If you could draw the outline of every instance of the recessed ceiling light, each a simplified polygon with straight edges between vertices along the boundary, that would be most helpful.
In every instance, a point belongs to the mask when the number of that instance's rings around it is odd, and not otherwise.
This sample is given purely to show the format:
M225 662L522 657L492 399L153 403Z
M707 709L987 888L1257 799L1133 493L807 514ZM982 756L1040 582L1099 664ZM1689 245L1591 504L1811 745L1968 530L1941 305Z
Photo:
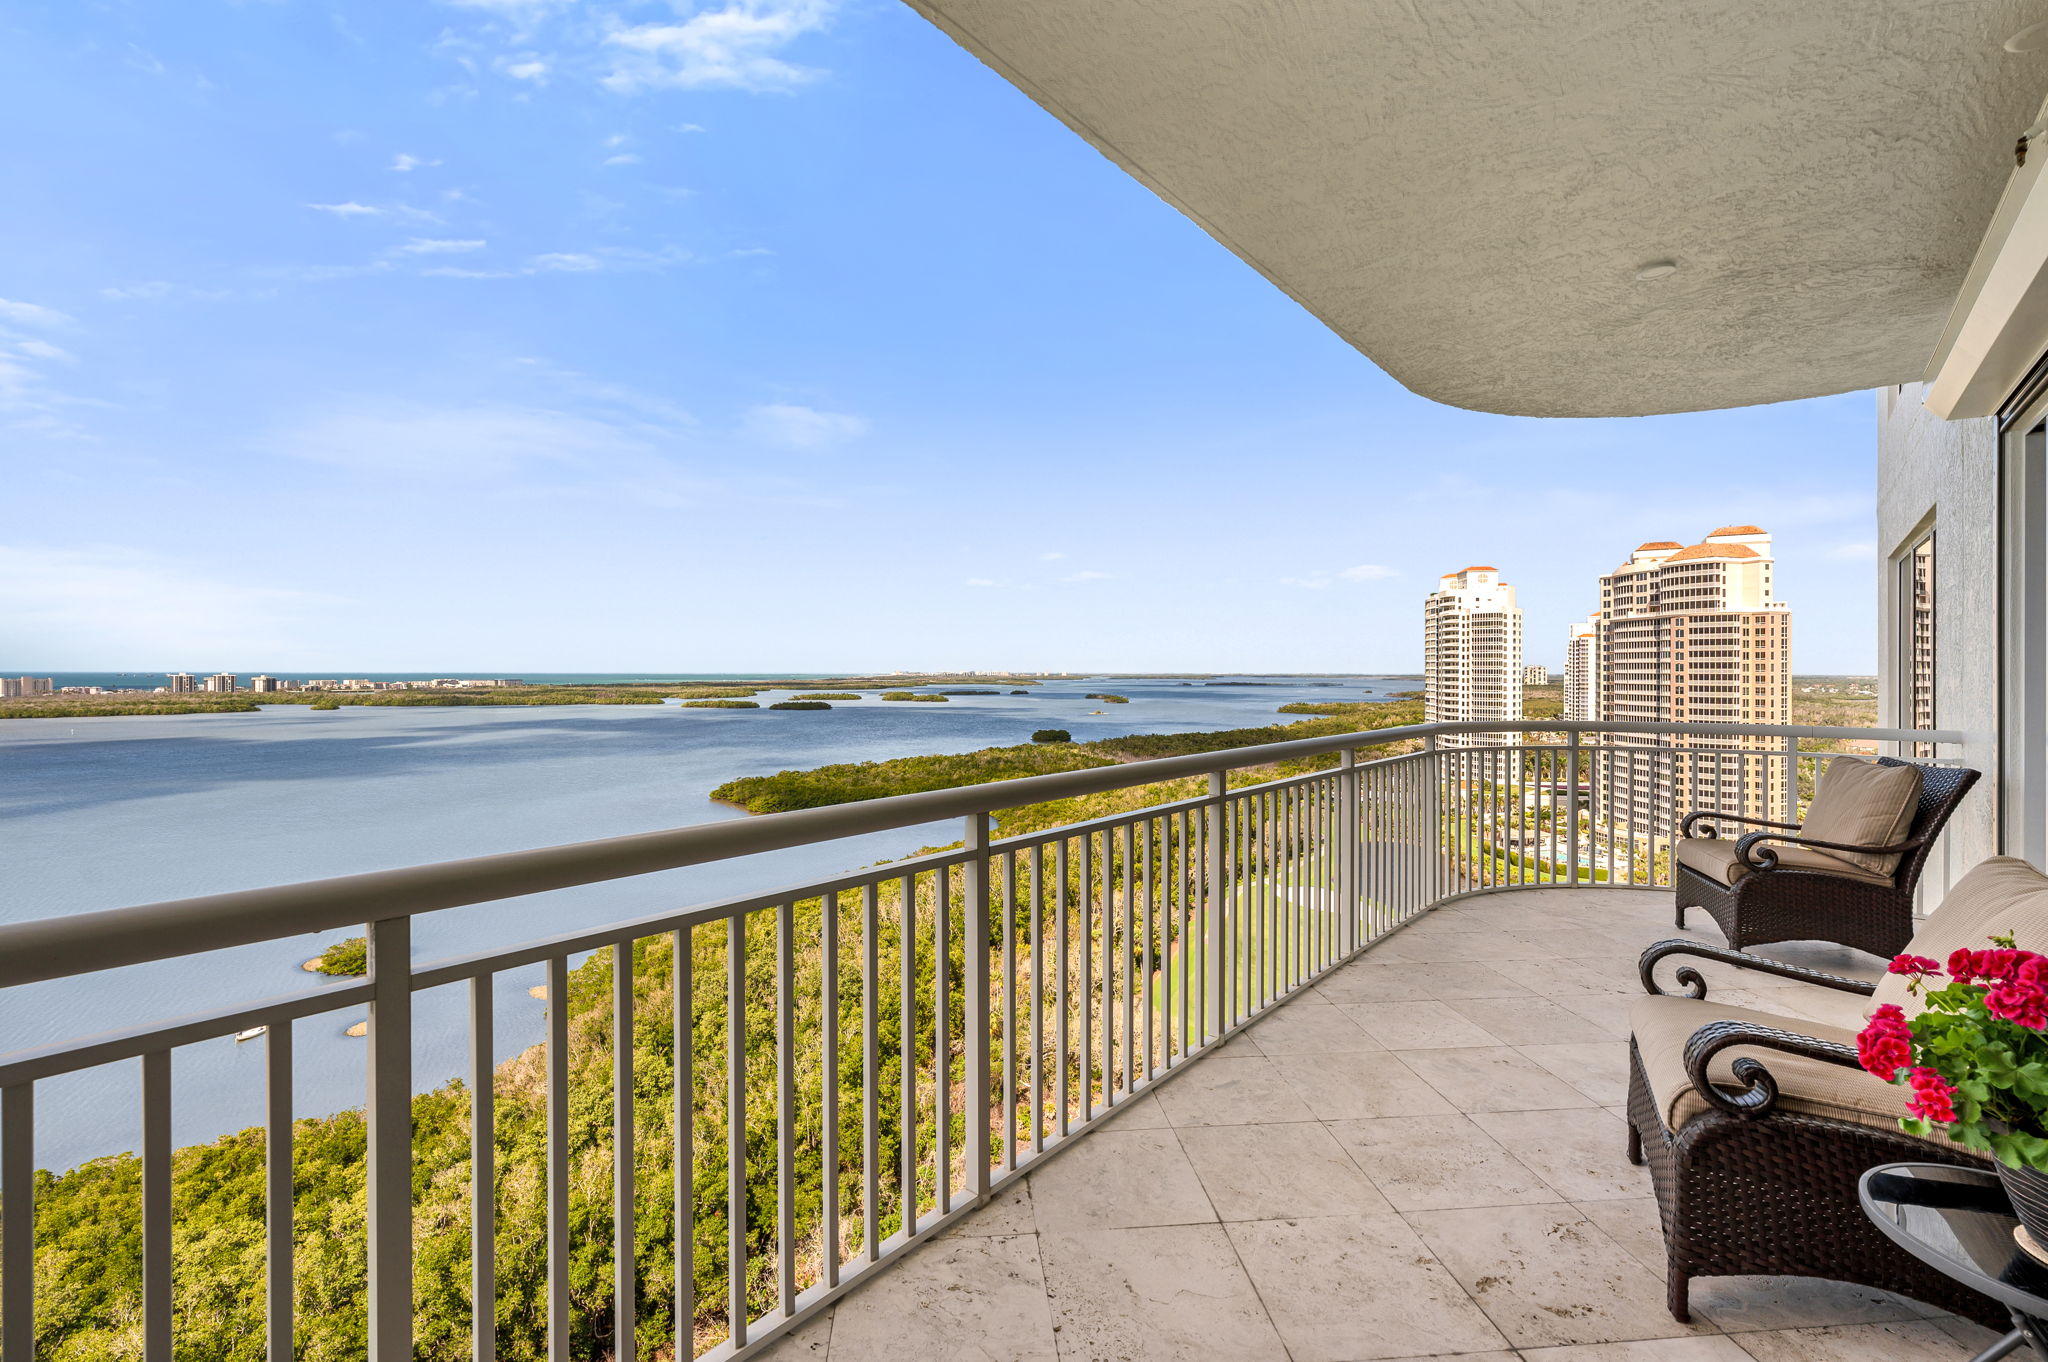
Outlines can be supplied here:
M1669 259L1647 261L1636 269L1634 277L1637 281L1647 281L1665 278L1677 272L1679 266L1676 261Z
M2048 50L2048 20L2024 28L2007 39L2003 45L2005 51L2018 54Z

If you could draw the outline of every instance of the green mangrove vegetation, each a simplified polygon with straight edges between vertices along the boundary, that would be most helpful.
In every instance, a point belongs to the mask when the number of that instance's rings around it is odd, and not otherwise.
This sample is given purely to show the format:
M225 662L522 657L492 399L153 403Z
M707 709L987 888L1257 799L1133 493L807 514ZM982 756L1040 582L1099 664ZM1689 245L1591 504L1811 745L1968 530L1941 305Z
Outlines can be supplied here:
M909 702L948 702L949 696L942 694L930 694L905 691L884 692L879 698L884 701Z
M1031 739L1033 743L1068 743L1072 741L1072 736L1070 730L1060 729L1041 729L1033 732Z
M807 699L805 700L790 700L772 703L766 707L772 710L830 710L833 706L823 700Z
M698 699L682 701L682 707L696 708L745 709L757 709L761 707L758 702L750 700L726 699Z

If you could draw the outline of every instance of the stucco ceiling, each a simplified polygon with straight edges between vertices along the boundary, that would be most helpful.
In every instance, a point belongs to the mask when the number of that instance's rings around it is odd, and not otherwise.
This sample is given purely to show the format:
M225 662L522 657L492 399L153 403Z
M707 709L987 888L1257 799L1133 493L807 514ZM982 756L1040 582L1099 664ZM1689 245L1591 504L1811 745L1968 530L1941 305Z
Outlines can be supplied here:
M1417 393L1456 406L1536 416L1626 415L1735 406L1920 379L2012 167L2014 143L2048 94L2048 32L2004 45L2048 15L2045 0L1126 0L908 0L917 9ZM1679 267L1654 279L1637 276L1662 260Z

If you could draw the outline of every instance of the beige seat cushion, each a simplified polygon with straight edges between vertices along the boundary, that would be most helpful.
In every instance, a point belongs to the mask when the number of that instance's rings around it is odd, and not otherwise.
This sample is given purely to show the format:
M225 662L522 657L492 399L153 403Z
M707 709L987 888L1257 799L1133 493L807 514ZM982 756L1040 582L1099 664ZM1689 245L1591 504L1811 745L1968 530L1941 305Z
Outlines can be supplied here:
M1816 1022L1683 997L1645 996L1635 999L1629 1012L1636 1046L1659 1113L1668 1129L1675 1132L1713 1106L1693 1088L1683 1063L1686 1044L1695 1031L1712 1021L1742 1021L1854 1046L1856 1033ZM1859 1068L1849 1068L1757 1047L1739 1046L1721 1051L1709 1065L1709 1077L1734 1089L1732 1066L1735 1058L1750 1056L1762 1061L1779 1086L1778 1110L1842 1120L1892 1131L1907 1113L1909 1090L1884 1083Z
M1731 885L1752 870L1736 856L1737 841L1725 836L1717 838L1685 838L1676 843L1679 863L1719 883ZM1764 843L1776 853L1782 868L1818 872L1888 887L1894 883L1891 874L1874 872L1845 858L1823 850L1803 847L1781 842ZM1739 825L1729 824L1728 830L1738 829Z
M1908 953L1930 957L1945 966L1948 956L1957 948L1985 949L1990 947L1989 936L2011 934L2020 947L2048 955L2048 878L2026 861L2009 857L1995 857L1978 864L1950 889L1938 909L1923 922L1906 949ZM1887 974L1881 979L1871 1005L1898 1004L1910 1017L1922 1009L1922 1001L1907 992L1907 978Z
M1850 758L1837 758L1827 763L1799 834L1804 837L1850 845L1869 846L1893 845L1906 839L1916 813L1921 783L1921 769L1910 764L1891 766ZM1835 853L1888 880L1897 869L1900 853L1881 854Z

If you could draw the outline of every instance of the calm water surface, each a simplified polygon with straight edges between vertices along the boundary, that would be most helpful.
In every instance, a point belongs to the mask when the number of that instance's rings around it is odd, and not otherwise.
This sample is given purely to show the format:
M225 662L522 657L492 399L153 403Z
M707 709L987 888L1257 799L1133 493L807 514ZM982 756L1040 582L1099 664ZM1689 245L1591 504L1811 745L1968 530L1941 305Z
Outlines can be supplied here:
M946 705L851 701L824 712L690 710L672 706L267 709L262 713L0 721L0 921L17 921L745 817L708 799L711 788L737 775L1021 742L1037 727L1066 727L1077 739L1268 724L1289 700L1374 698L1416 685L1410 680L1262 678L1278 685L1228 686L1093 678L1049 681L1025 696L955 697ZM422 961L823 876L958 838L950 822L418 917L414 953ZM0 992L0 1050L15 1050L292 991L309 983L299 966L339 932L212 953ZM131 1061L38 1085L38 1164L55 1168L137 1146L139 1066ZM182 1048L174 1057L177 1140L198 1141L260 1121L262 1046L219 1040ZM295 1032L297 1111L310 1116L361 1104L365 1044L342 1034L361 1010L302 1021ZM419 994L416 1063L422 1089L463 1070L467 1012L460 988ZM505 1058L541 1039L542 1007L526 991L541 980L537 967L497 976L498 1043ZM1128 705L1100 705L1082 692L1108 689L1132 698Z

